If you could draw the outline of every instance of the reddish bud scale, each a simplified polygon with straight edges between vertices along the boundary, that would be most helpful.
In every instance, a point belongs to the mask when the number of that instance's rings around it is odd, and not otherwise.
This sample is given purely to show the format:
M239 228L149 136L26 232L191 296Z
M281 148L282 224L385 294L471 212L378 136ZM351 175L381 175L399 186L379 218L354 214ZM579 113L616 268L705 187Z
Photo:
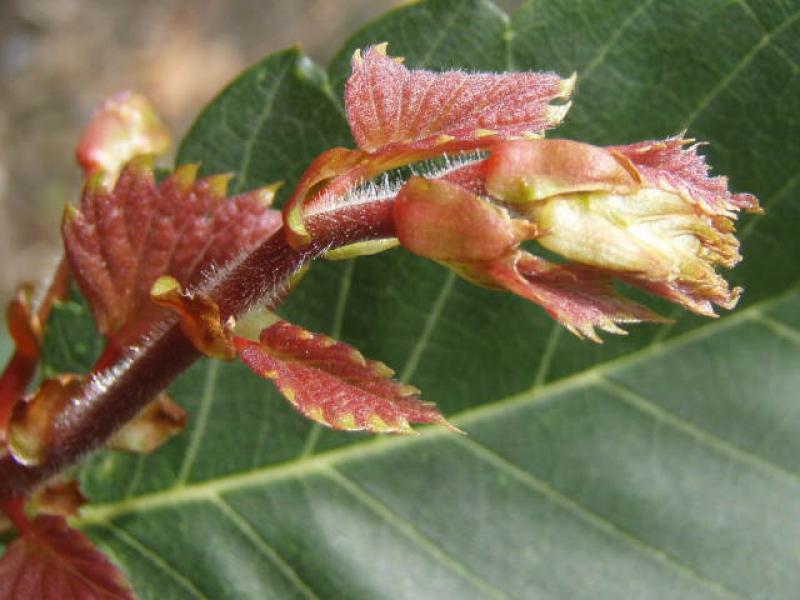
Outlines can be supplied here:
M484 201L464 188L448 182L428 180L422 177L412 177L402 188L395 201L394 211L398 238L404 247L414 253L439 261L467 262L493 260L506 254L519 243L510 218L503 210Z
M34 493L31 499L31 503L39 513L66 517L77 517L81 506L88 502L88 498L82 493L78 480L66 480L58 476Z
M198 350L207 356L230 361L237 355L232 342L232 320L229 326L222 323L219 306L204 293L185 293L176 279L166 276L157 279L151 290L151 298L155 303L175 311L180 316L182 331Z
M73 374L63 374L44 381L36 393L16 405L9 422L8 431L8 449L18 462L28 465L40 464L48 454L56 418L80 390L83 382L81 377Z
M63 259L53 273L50 281L34 307L31 299L32 291L24 286L20 287L6 309L7 325L16 346L14 353L0 376L0 446L6 442L8 421L16 404L21 398L34 376L38 363L44 324L48 319L53 302L65 296L68 288L69 268Z

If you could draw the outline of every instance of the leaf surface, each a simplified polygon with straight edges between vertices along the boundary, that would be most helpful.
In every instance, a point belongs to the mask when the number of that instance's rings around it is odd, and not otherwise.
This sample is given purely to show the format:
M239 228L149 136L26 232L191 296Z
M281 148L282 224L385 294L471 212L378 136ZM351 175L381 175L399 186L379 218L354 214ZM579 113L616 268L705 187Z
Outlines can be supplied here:
M421 388L468 437L433 431L417 439L374 438L310 428L271 387L241 365L202 361L171 387L170 395L189 409L189 429L150 457L96 455L82 472L83 487L98 504L84 511L86 531L122 563L141 598L736 598L793 599L800 584L797 549L800 538L800 370L800 204L800 77L800 4L626 0L529 2L508 20L493 5L476 0L432 0L402 7L355 34L332 64L329 84L294 51L269 57L248 71L210 105L184 142L179 160L203 160L210 171L236 171L241 191L284 177L290 183L321 150L348 141L346 124L328 89L341 89L354 48L384 41L411 66L439 69L543 69L580 75L571 114L558 134L605 145L669 137L688 127L690 136L711 142L702 149L716 173L730 176L732 190L759 194L768 214L741 222L744 261L731 275L745 290L741 308L712 322L665 311L679 320L675 325L641 325L599 347L572 338L542 312L521 300L459 282L442 268L397 250L347 263L316 264L280 313L309 329L339 336Z

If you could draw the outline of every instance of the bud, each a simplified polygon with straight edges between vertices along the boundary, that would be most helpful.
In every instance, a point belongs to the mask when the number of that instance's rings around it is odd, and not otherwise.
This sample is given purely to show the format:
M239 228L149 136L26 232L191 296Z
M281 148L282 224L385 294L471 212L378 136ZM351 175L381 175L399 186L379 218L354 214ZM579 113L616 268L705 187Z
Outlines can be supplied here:
M742 260L732 221L740 209L759 212L757 200L748 194L731 195L724 177L708 177L708 168L688 139L675 138L661 142L648 142L630 146L603 148L566 140L524 140L495 143L477 182L430 181L419 177L412 178L397 196L394 212L399 241L413 252L448 264L465 278L488 287L503 288L538 303L574 333L599 341L594 328L623 334L617 323L664 320L650 310L615 293L612 280L618 279L660 295L699 314L714 316L714 305L729 309L735 306L742 289L731 289L715 269L718 265L730 268ZM569 261L558 266L522 250L518 245L529 239ZM466 188L483 190L480 197Z
M522 209L541 233L536 239L543 247L572 261L610 271L620 278L666 297L697 313L714 316L713 304L729 309L734 307L741 292L739 288L730 289L727 283L715 270L716 265L732 268L742 259L732 220L740 207L757 210L750 197L731 195L724 180L708 177L706 165L693 147L682 149L690 140L677 139L609 149L563 140L539 140L498 144L487 164L487 190L499 199L524 204Z
M168 149L171 141L169 132L150 101L142 95L126 91L117 94L106 100L95 113L83 133L76 151L78 161L83 169L86 176L102 173L102 182L108 188L112 187L125 163L136 156L143 154L162 154Z

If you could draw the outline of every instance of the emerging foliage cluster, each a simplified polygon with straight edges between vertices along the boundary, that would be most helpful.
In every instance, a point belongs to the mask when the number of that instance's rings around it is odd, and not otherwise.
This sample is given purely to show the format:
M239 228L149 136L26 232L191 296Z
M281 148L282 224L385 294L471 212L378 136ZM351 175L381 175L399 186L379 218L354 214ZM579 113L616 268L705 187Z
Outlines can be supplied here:
M796 547L800 534L800 406L796 401L800 339L798 222L800 5L791 3L582 1L527 2L510 17L485 0L426 0L397 9L352 35L325 72L296 49L273 54L244 72L205 109L180 144L173 172L157 182L150 159L131 156L163 152L168 142L157 117L138 95L111 99L88 129L78 153L88 180L82 198L64 213L66 257L42 305L22 290L8 310L19 381L4 378L0 395L19 390L40 361L41 387L16 407L0 407L8 448L0 458L0 499L22 536L0 538L0 598L28 598L40 585L63 598L382 597L792 598L800 584ZM445 424L418 437L370 437L331 429L411 433L411 423ZM655 321L598 345L582 340L636 321ZM100 442L106 447L64 475L47 479ZM727 188L757 192L767 216L747 216L733 229L739 210L759 212L758 200ZM116 396L112 418L90 412L94 400ZM189 367L143 410L148 394ZM735 305L745 287L738 310L713 321L704 317ZM118 137L134 113L138 135ZM679 133L709 142L700 151ZM73 430L94 441L75 445Z

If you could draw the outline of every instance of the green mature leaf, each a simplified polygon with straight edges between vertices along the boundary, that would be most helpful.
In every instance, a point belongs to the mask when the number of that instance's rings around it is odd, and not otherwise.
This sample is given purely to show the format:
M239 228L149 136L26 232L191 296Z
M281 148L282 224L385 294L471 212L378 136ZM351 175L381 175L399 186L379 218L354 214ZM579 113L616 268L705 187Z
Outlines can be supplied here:
M317 151L348 140L344 120L329 91L340 90L353 48L381 40L413 66L502 70L540 68L581 75L572 115L559 134L608 144L669 135L688 127L691 135L712 142L706 150L716 170L730 175L734 189L756 192L767 206L768 216L742 222L745 261L732 277L747 288L743 308L714 322L681 316L676 326L642 326L599 347L572 338L534 307L509 296L471 287L437 266L398 251L343 264L318 264L282 310L284 316L309 328L339 335L369 356L391 364L470 435L462 438L437 429L418 439L376 438L322 432L301 420L268 384L246 374L246 367L202 361L171 387L171 395L190 409L189 431L149 458L99 454L83 472L84 485L98 505L86 511L84 526L130 575L141 598L491 598L795 598L800 587L800 315L800 213L795 196L800 190L800 2L637 0L530 2L509 19L485 1L430 0L402 7L357 33L332 63L331 85L294 50L268 58L233 83L202 115L182 146L179 161L203 159L207 170L235 171L242 190L276 179L294 180Z

